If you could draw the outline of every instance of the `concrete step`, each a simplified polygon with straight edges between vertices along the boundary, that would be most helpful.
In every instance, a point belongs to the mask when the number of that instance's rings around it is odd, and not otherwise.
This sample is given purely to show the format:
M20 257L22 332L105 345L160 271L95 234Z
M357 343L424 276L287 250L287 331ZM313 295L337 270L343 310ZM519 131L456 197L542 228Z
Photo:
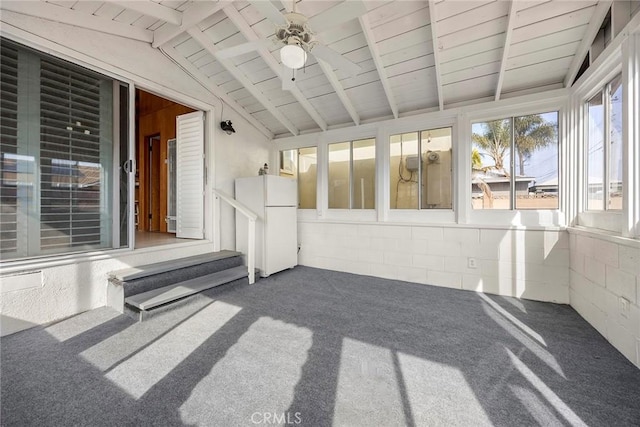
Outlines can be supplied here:
M249 276L245 266L239 266L225 270L192 279L171 285L130 296L124 299L126 304L141 311L147 311L155 308L181 299L208 289L228 283Z
M122 313L126 313L135 318L141 318L138 314L133 312L139 309L133 305L127 305L125 300L130 297L154 291L178 284L209 276L216 273L238 267L242 268L246 278L248 269L243 265L241 254L235 251L224 250L220 252L210 253L182 258L115 271L108 274L107 289L107 305Z
M162 273L175 270L194 266L233 257L242 255L240 252L225 250L217 252L204 254L171 260L159 263L151 264L114 271L109 273L110 279L116 279L122 282L127 282Z

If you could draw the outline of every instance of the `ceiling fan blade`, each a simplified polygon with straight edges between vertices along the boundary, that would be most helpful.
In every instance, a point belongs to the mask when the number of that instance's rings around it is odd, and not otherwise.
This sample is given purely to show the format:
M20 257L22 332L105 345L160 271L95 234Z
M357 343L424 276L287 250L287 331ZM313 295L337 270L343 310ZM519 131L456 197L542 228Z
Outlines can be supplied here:
M282 90L292 91L295 87L295 80L294 82L293 78L295 75L295 71L287 67L283 64L283 71L281 76L282 84Z
M314 47L311 53L318 59L325 61L333 67L349 73L353 76L355 76L361 71L361 67L346 58L337 52L323 45L318 44Z
M285 25L287 24L286 20L283 15L280 11L271 1L267 0L249 0L249 3L253 6L265 17L274 24L279 25Z
M247 53L254 51L258 48L254 42L248 42L228 48L219 50L214 55L219 59L226 59L238 56Z
M223 49L218 50L214 55L219 59L226 59L239 56L250 52L255 51L262 47L266 47L272 44L269 40L258 40L255 41L244 43L231 47Z
M341 24L364 15L367 11L366 7L363 1L359 0L347 0L314 16L309 19L308 24L313 31L321 32L327 29Z

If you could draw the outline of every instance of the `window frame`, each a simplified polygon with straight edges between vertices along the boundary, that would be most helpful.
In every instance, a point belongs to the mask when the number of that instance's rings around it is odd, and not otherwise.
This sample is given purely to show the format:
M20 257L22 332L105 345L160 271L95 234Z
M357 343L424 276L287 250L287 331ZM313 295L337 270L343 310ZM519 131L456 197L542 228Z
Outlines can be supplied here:
M571 162L566 153L567 147L566 141L568 130L567 120L569 115L568 90L558 89L548 92L527 94L517 98L479 104L456 106L443 111L432 111L387 121L366 123L356 127L333 129L325 132L278 138L274 140L278 150L283 150L313 146L318 147L318 193L319 201L317 210L298 210L298 221L338 221L364 223L439 225L449 224L470 225L489 225L497 227L557 228L566 226L568 222L567 209L567 181L565 171ZM561 196L558 210L471 211L471 186L467 185L471 175L471 122L501 118L509 115L520 116L535 114L539 111L558 111L558 120L560 179ZM452 126L452 165L453 209L390 210L389 172L389 139L391 135L411 132L418 128L432 129ZM327 188L327 144L334 142L372 138L376 134L376 207L374 211L327 209L327 200L324 196Z
M298 215L309 215L304 212L314 212L318 210L318 202L320 199L318 189L318 178L320 165L319 164L319 160L318 147L314 145L305 145L305 146L286 148L278 148L277 152L278 154L277 158L278 176L286 169L282 169L282 153L286 151L296 151L296 172L294 176L297 182L299 182L299 162L300 150L312 148L316 148L316 208L303 208L297 207ZM300 202L298 192L298 205ZM300 191L298 186L298 191Z
M570 98L570 102L572 106L572 120L579 132L572 136L575 147L572 153L578 158L577 176L572 187L575 192L575 211L570 213L575 219L573 224L584 227L607 231L619 234L624 234L624 222L630 195L627 183L628 173L625 169L630 167L634 160L628 158L623 164L623 210L604 210L598 211L586 209L588 200L586 195L588 174L586 144L588 144L588 101L603 90L606 86L622 73L623 95L623 118L628 89L622 64L623 60L622 49L613 44L604 49L609 51L609 55L601 54L603 62L600 66L592 67L586 71L574 85ZM630 144L628 133L623 132L623 157ZM623 124L628 130L629 124ZM638 105L636 100L636 110Z
M611 115L612 84L619 78L622 85L622 74L617 74L590 97L586 100L584 109L585 113L584 122L585 129L584 133L585 137L583 143L587 149L584 149L583 160L585 164L585 174L583 179L586 184L582 190L583 191L584 203L583 208L585 212L592 213L597 213L604 212L613 214L621 212L623 208L617 209L612 209L609 205L611 198L611 160L612 156L611 143L611 130L612 126ZM602 209L596 209L590 210L588 207L589 198L588 193L589 168L589 157L588 148L590 143L589 136L589 103L596 95L600 95L603 107L603 150L602 171L603 205Z
M372 126L360 126L363 128L354 130L350 129L339 130L336 135L322 135L317 142L318 165L317 188L318 202L314 218L335 220L372 222L376 220L379 208L379 174L380 154L379 149L378 136L371 128ZM366 139L374 139L376 150L375 168L376 196L374 209L336 209L328 207L329 169L328 171L329 157L329 145L333 143L358 140L363 140ZM310 218L302 216L306 219Z
M424 132L429 132L442 129L451 129L451 189L451 208L422 208L423 196L422 185L418 185L418 197L417 208L391 208L391 198L390 196L386 208L391 212L416 212L425 211L430 212L445 211L454 211L456 191L454 183L454 158L455 154L454 145L454 124L447 126L433 126L417 130L413 130L397 133L390 134L387 140L389 155L387 160L389 169L389 176L386 183L389 188L389 197L391 193L390 184L391 173L390 169L391 165L391 138L394 136L400 136L413 133L417 133L417 155L420 159L423 153L422 136ZM419 183L421 183L424 177L423 173L422 162L418 161L418 175Z
M566 141L568 107L566 96L551 96L551 97L520 103L516 105L507 105L475 111L468 112L461 121L465 134L460 140L464 145L459 149L463 152L464 164L458 164L465 172L455 174L464 180L464 184L459 188L461 192L460 223L471 224L496 224L551 227L565 226L568 221L564 208L568 192L566 182L562 173L568 161ZM472 209L471 204L471 172L472 134L471 130L473 123L493 121L513 117L520 117L535 114L543 114L540 112L558 112L558 136L559 194L558 209Z
M560 208L560 201L563 191L560 185L560 144L561 140L560 121L560 110L546 110L542 112L522 114L513 114L506 117L491 120L471 121L471 127L476 124L487 123L500 120L509 122L509 137L510 141L509 150L509 156L510 162L508 166L509 174L509 208L501 209L478 209L470 208L474 211L492 210L497 211L558 211ZM529 116L538 115L550 114L554 112L557 116L557 121L556 125L557 129L557 166L558 188L558 207L549 209L526 209L517 207L517 192L516 185L517 169L516 158L517 154L515 132L515 127L516 119ZM471 138L471 152L473 152L473 141ZM473 135L472 129L470 134Z
M328 194L329 190L329 186L327 186L327 210L332 211L375 211L377 205L376 202L376 189L378 182L376 171L377 159L377 155L374 159L374 208L368 209L363 208L361 209L353 207L354 203L354 183L353 179L354 173L354 142L373 140L374 154L378 145L375 137L371 138L359 138L343 141L329 142L327 145L327 160L326 164L327 170L327 179L328 181L330 170L330 162L329 155L331 146L339 144L348 144L349 159L348 174L349 179L348 182L349 187L348 192L348 208L333 208L329 206Z
M379 148L384 156L379 156L378 161L383 172L378 179L381 187L382 196L379 201L379 221L404 224L408 223L423 224L454 224L460 221L460 192L459 184L461 179L459 175L460 160L464 155L459 144L465 133L459 131L463 115L459 109L429 112L426 116L409 117L381 126L378 132ZM452 162L451 166L452 172L452 209L390 209L390 139L392 135L414 132L418 129L439 129L448 127L452 128Z

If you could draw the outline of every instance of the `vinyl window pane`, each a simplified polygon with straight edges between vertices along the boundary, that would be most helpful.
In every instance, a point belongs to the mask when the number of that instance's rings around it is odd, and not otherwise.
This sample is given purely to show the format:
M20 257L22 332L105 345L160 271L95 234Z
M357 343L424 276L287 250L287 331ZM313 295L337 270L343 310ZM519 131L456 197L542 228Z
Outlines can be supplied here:
M316 209L317 191L317 148L315 147L297 149L297 165L298 187L298 201L300 209Z
M2 92L2 101L0 105L0 225L0 255L4 258L17 256L19 252L19 244L18 237L19 231L17 218L18 212L25 209L22 205L19 196L19 188L24 189L24 184L19 186L20 182L30 182L29 177L21 175L30 168L29 157L24 155L24 151L18 156L18 50L3 43L0 47L0 60L2 64L2 72L0 76L0 85Z
M126 120L114 124L114 81L91 71L3 39L0 42L2 97L2 137L0 146L1 186L0 191L2 206L0 218L2 243L0 250L3 259L9 259L93 250L113 247L113 223L128 225L126 211L113 211L115 197L128 197L128 189L113 188L115 170L114 159L114 129L129 128ZM127 144L116 147L123 162L128 158ZM126 174L117 180L126 187ZM128 230L115 230L122 237ZM120 199L120 206L126 209L127 203ZM126 236L118 246L127 245ZM121 102L127 102L126 96Z
M280 152L280 168L279 175L286 177L297 177L298 149L293 149L291 150L285 150Z
M502 119L472 124L472 154L471 163L472 173L471 177L472 195L472 208L477 209L511 209L511 195L512 187L510 166L512 162L511 155L511 119ZM516 182L516 188L526 187L528 182Z
M620 75L610 84L609 113L609 132L610 136L609 145L609 200L608 209L615 210L621 210L623 201L622 189L623 171L622 165L623 159L623 146L622 131L623 127L622 116L622 83Z
M421 209L452 209L452 128L446 128L427 130L421 132L421 188L422 192L421 201Z
M604 140L605 132L603 94L598 92L593 98L588 101L588 134L587 157L587 210L604 210Z
M390 209L418 209L419 198L418 175L418 144L419 132L411 132L402 134L394 135L390 136Z
M375 209L375 139L364 139L366 140L353 141L352 145L353 157L353 187L352 191L353 197L351 209Z
M516 209L557 209L559 205L558 192L558 112L553 112L514 117L515 141L515 178L517 185L515 204ZM527 182L527 187L520 184L523 180Z
M335 209L349 209L350 191L350 173L351 151L349 142L329 144L328 183L329 181L328 207Z

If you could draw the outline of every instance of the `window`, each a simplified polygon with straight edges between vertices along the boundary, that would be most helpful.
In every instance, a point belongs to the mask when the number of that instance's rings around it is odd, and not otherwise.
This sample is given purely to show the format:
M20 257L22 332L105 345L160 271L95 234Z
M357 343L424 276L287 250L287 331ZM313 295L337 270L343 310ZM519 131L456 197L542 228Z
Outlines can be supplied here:
M623 151L622 130L622 90L621 77L618 76L587 102L588 119L587 162L586 209L591 211L614 210L622 210L622 155Z
M335 143L328 146L328 178L329 184L328 193L328 207L338 209L375 209L375 138L348 142Z
M1 50L2 70L0 77L2 85L0 162L1 172L0 192L2 205L0 216L2 240L1 255L6 259L117 247L121 246L122 227L127 228L126 214L120 222L120 211L113 213L114 197L118 197L113 185L115 171L114 163L121 155L121 147L114 151L114 100L127 93L111 80L85 69L25 48L3 39L0 46ZM126 196L126 174L122 174L123 191Z
M350 209L351 192L350 180L351 178L351 145L349 142L329 144L329 164L328 168L329 186L329 208L333 208Z
M471 155L472 183L472 205L474 209L558 209L558 112L549 112L476 123L472 124L472 150Z
M399 134L390 136L390 209L452 209L452 127L442 128Z
M298 207L301 209L316 209L317 165L317 148L314 147L280 151L280 175L297 178L298 182Z

